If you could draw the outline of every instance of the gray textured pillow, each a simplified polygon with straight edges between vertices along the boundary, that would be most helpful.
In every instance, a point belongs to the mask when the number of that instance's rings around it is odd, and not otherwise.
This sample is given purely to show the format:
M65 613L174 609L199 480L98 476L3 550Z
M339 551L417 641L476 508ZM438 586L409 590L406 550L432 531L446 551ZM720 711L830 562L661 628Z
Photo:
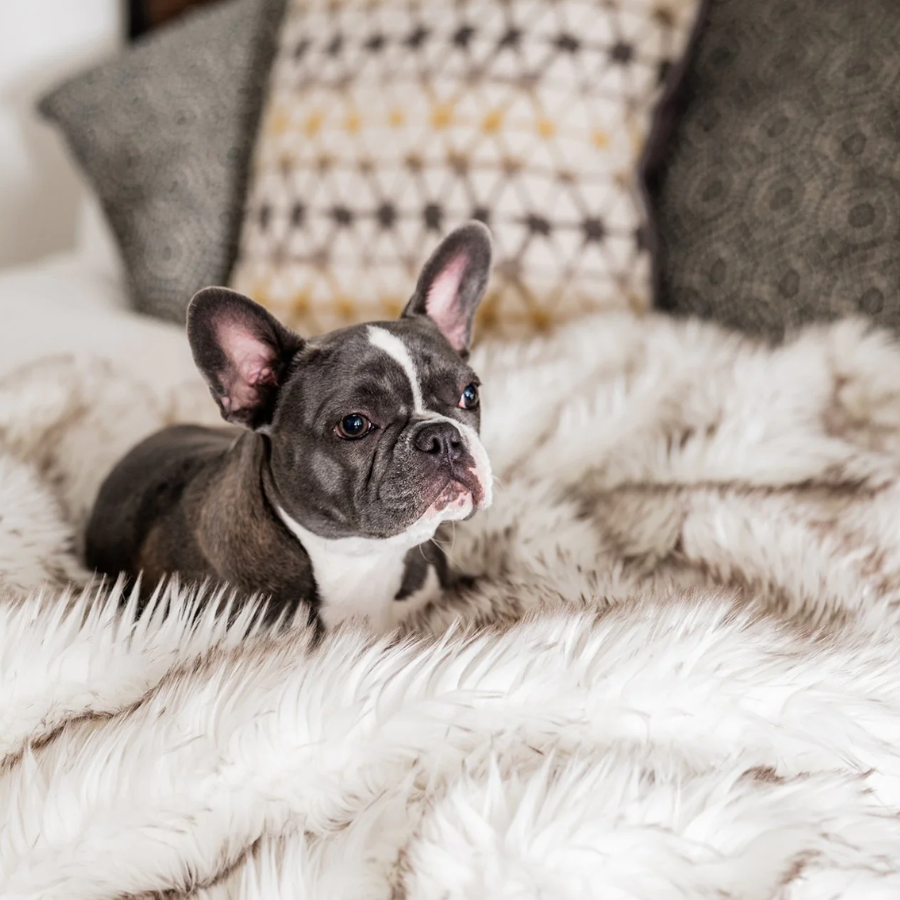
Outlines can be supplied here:
M70 80L41 99L41 113L58 124L99 197L122 251L129 278L133 304L140 311L181 322L193 291L227 279L239 235L248 166L284 0L229 0L186 16L141 41L115 59Z
M815 0L714 0L683 86L684 108L663 168L651 173L649 188L656 206L659 247L657 306L682 314L695 314L778 339L788 330L811 321L863 312L881 324L900 329L900 4L895 0Z

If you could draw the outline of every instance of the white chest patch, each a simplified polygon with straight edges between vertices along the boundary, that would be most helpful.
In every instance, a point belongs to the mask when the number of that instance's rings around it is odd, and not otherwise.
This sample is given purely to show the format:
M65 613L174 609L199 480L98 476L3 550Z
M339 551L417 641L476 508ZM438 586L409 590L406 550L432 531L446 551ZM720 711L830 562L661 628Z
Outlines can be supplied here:
M341 623L355 619L365 621L376 633L384 633L393 629L404 616L440 596L440 587L435 571L431 567L425 582L417 592L401 601L395 599L400 589L405 571L405 558L409 550L433 537L437 521L427 534L420 528L396 537L382 540L359 538L328 539L312 533L278 507L280 518L301 543L310 557L320 599L319 615L326 628L330 629Z

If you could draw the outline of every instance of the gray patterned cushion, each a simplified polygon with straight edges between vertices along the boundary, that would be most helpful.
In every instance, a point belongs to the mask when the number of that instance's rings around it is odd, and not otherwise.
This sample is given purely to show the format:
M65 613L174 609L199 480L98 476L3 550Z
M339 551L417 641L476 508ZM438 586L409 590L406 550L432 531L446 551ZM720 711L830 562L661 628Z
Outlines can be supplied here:
M229 0L187 16L142 41L118 57L58 87L41 101L40 110L59 125L99 197L123 253L135 307L141 311L182 322L188 300L197 288L227 280L239 233L248 159L265 88L283 0Z
M658 306L683 314L693 313L774 338L803 323L861 312L888 326L900 328L900 4L895 0L815 0L713 0L695 58L684 83L686 105L663 170L655 174L650 187L657 206L660 245Z

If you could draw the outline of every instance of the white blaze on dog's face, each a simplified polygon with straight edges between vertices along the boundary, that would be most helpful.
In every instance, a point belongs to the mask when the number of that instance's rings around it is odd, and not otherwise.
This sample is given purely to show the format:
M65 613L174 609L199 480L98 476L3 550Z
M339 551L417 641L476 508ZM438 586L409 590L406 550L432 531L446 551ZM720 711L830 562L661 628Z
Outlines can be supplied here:
M489 232L474 222L448 235L425 265L413 296L399 320L350 327L310 340L302 340L245 297L218 288L202 292L191 305L188 331L195 358L226 418L265 433L269 446L269 466L279 512L306 544L317 541L385 541L396 546L414 546L431 538L440 522L466 518L492 502L492 474L480 437L479 380L467 363L472 321L487 284L491 253Z

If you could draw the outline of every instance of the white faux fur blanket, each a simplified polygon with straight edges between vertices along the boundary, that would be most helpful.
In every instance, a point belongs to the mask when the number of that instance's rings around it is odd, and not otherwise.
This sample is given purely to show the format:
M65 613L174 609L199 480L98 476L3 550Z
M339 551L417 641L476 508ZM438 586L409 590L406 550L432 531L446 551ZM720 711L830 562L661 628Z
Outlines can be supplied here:
M211 402L197 383L164 397L103 366L50 360L0 386L0 685L0 896L7 898L470 898L897 898L900 887L900 350L856 321L810 331L776 351L696 324L605 315L530 346L483 346L474 360L484 382L485 438L499 480L494 508L445 536L454 563L478 577L474 588L409 623L408 635L376 640L348 627L313 649L299 626L274 634L257 631L248 606L230 622L195 612L191 591L175 587L137 625L88 580L76 557L80 528L104 470L135 440L167 421L216 418Z

